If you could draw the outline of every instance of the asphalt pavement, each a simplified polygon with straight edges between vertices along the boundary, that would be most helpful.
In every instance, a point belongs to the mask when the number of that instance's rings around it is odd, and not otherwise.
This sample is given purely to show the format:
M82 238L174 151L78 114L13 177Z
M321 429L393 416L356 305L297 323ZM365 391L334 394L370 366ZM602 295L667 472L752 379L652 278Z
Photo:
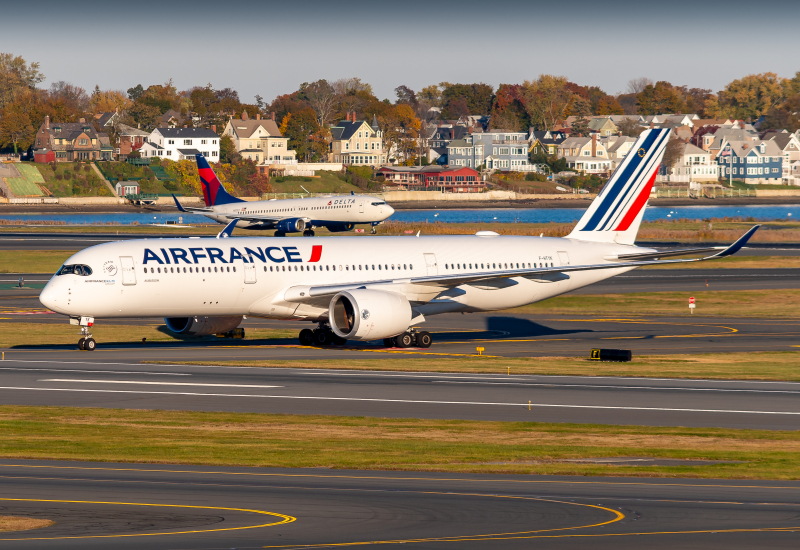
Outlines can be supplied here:
M590 423L624 425L681 426L789 430L800 429L800 383L782 382L520 375L513 373L503 375L419 372L402 372L213 366L175 365L126 361L111 353L32 355L7 351L5 362L0 363L0 402L5 404L272 413L411 418Z
M3 460L0 465L3 488L0 513L53 520L55 525L33 531L0 534L1 546L23 549L165 549L336 548L374 545L420 549L526 549L537 547L561 549L680 548L722 549L797 548L800 541L800 483L769 481L566 477L301 469L231 468L227 467Z

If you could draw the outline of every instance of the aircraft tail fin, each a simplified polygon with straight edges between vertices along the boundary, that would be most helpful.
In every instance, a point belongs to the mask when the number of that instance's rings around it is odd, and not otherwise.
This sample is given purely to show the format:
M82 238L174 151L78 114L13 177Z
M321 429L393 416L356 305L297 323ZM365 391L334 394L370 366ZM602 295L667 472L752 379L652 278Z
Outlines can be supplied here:
M206 159L202 154L197 154L196 159L205 203L207 207L232 203L243 202L242 200L231 195L227 192L217 177Z
M589 207L568 237L588 241L627 244L633 244L643 217L646 203L650 195L670 134L670 129L649 129L642 133L623 161L614 172L602 190Z

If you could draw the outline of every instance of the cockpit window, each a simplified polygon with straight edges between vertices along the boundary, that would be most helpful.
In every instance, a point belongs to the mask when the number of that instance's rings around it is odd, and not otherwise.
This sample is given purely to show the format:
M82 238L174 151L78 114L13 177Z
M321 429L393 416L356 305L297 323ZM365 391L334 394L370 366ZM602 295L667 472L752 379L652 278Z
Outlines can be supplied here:
M382 205L386 205L387 203L385 201L382 201L378 202L372 202L371 205L376 206Z
M91 268L86 265L76 264L74 265L64 265L57 273L57 275L62 275L71 274L83 276L88 276L92 274Z

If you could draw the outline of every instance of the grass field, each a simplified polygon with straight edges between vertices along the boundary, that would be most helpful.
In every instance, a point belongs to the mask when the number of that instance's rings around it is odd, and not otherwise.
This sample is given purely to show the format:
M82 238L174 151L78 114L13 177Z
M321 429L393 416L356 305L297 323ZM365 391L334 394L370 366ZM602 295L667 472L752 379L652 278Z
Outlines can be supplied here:
M75 251L34 251L0 250L0 273L40 273L53 274Z
M43 184L45 180L35 166L29 164L17 163L16 167L22 177L16 178L6 178L6 182L12 193L18 197L33 196L41 196L45 194L38 185Z
M592 361L587 358L555 357L514 358L478 357L453 357L406 355L399 357L393 354L392 360L380 360L386 357L365 355L364 359L348 361L346 365L334 360L290 361L258 360L214 361L213 365L288 368L332 369L392 371L482 373L519 375L523 374L577 376L619 376L704 379L790 380L795 381L800 380L800 350L785 352L754 352L735 354L707 354L648 356L635 356L631 363L621 363ZM210 363L198 361L166 362L150 361L148 363L206 365ZM486 353L491 354L491 346Z
M531 422L492 422L283 415L124 410L79 408L0 406L0 457L8 459L47 459L176 464L233 465L271 467L298 467L494 473L789 479L800 478L800 431L776 431L557 424L533 422L536 412L531 412ZM568 461L579 458L627 456L734 461L741 463L663 467L595 464Z
M17 346L70 345L77 344L80 330L78 326L69 325L65 317L63 324L55 324L8 322L0 321L3 330L0 336L0 347L9 348ZM144 337L149 342L175 342L179 341L167 332L164 325L128 325L99 323L92 328L93 337L105 346L123 343L140 343ZM297 338L297 330L267 329L247 329L246 331L246 340L253 340L283 338ZM234 342L240 342L240 340L230 340ZM4 317L0 311L0 318ZM214 340L215 336L208 339Z

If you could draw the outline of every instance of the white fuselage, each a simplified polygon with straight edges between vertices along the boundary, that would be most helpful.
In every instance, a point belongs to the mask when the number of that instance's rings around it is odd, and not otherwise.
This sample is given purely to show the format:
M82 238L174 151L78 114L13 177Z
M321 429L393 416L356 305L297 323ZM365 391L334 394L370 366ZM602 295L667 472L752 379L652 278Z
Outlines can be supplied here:
M450 287L412 283L407 279L432 275L472 274L509 269L612 263L603 257L642 249L623 245L586 242L563 238L466 235L462 236L286 238L262 237L148 239L123 241L97 245L74 254L64 265L89 266L92 275L55 275L41 292L40 301L47 307L63 315L102 318L247 315L269 318L324 320L328 317L327 305L291 302L292 289L302 286L358 284L370 289L370 282L384 290L405 295L416 314L427 315L457 311L488 311L515 307L547 299L633 269L629 267L570 272L557 277L496 279Z
M212 206L213 212L204 215L226 226L235 216L250 217L260 217L280 219L293 218L302 218L311 220L307 225L314 227L323 227L331 223L352 224L364 224L384 221L394 213L394 209L382 199L376 197L361 195L340 195L340 196L241 202ZM263 229L266 224L250 220L242 220L237 223L237 227L247 229Z

